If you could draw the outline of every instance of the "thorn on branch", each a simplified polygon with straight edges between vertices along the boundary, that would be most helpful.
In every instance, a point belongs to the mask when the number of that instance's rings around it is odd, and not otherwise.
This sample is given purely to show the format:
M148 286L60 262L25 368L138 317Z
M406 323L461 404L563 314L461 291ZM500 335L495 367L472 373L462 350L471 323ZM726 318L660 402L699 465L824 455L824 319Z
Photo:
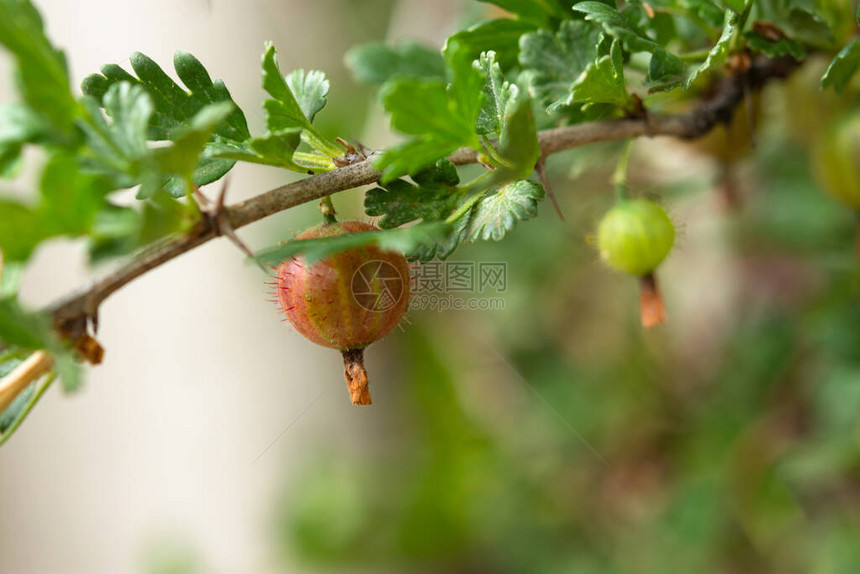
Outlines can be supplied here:
M551 186L547 175L545 163L546 157L542 154L535 167L541 182L554 207L557 214L561 221L565 221L563 213L557 200L557 198Z
M229 186L229 174L224 179L222 186L215 204L213 205L211 201L195 186L193 194L201 214L214 232L216 236L225 236L244 253L250 258L254 259L253 251L238 237L230 222L225 205L226 192Z

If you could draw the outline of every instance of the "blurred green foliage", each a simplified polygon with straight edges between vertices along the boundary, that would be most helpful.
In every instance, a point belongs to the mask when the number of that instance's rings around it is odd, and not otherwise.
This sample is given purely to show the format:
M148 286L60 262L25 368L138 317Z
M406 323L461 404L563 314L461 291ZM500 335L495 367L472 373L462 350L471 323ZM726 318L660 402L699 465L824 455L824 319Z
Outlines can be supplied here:
M400 343L401 385L384 387L389 407L359 453L347 448L319 457L288 490L279 515L279 541L314 566L327 569L507 573L771 573L853 574L860 571L860 276L854 250L855 216L820 193L809 169L809 135L830 120L831 101L789 83L781 117L772 93L763 106L767 118L749 162L732 168L748 199L742 210L727 217L708 204L701 175L668 182L660 161L631 175L632 189L661 189L680 205L706 205L710 218L724 218L720 231L729 253L722 289L734 289L717 322L703 310L711 290L682 266L684 254L662 275L668 296L696 292L702 309L686 303L661 331L642 333L635 316L633 285L622 277L599 272L596 253L583 239L612 202L605 163L617 154L611 144L560 154L550 162L568 220L562 223L544 209L539 223L518 225L516 239L464 248L459 257L507 262L511 280L504 312L447 314L442 322L418 313ZM396 127L414 139L400 147L398 174L417 171L465 143L480 149L479 136L495 132L502 143L496 174L510 168L517 178L529 177L536 155L534 128L617 115L633 100L629 89L667 88L711 76L728 57L749 4L742 0L660 0L652 4L603 2L487 0L517 15L513 20L487 20L451 36L445 58L407 42L389 50L378 44L351 52L349 61L363 81L388 84L383 92ZM36 207L4 200L0 238L9 259L24 260L41 240L60 235L87 236L96 259L121 255L181 227L188 213L161 191L137 211L106 201L106 193L126 186L84 171L89 149L113 175L139 178L154 166L157 185L169 174L193 176L180 136L190 134L194 160L216 125L153 135L174 139L179 171L152 162L163 153L147 146L142 128L174 106L149 104L140 90L113 93L112 122L74 96L63 56L43 35L40 15L24 0L0 0L0 41L14 56L21 101L1 109L0 174L13 175L24 145L37 144L50 152ZM284 167L284 150L297 151L299 130L322 141L322 132L348 134L362 115L351 91L332 94L333 120L319 128L310 123L329 90L319 75L291 76L301 90L287 86L269 49L266 73L277 80L269 107L292 122L270 124L271 136L251 139L239 111L221 110L234 120L221 126L223 137L249 145L229 152ZM754 5L753 17L780 25L776 39L752 30L741 35L748 47L772 55L835 48L855 33L855 6L835 0L762 0ZM101 101L109 94L110 75L156 91L180 89L183 116L230 98L190 56L180 54L177 75L190 75L208 96L198 102L141 55L131 59L138 80L113 66L89 81L87 93ZM0 318L6 342L22 348L4 352L0 373L8 372L32 348L61 348L40 317L22 309L3 285ZM536 185L525 183L492 197L480 235L495 239L538 212ZM855 39L818 78L851 98L860 60ZM197 556L181 546L162 548L147 566L149 572L195 572ZM428 209L394 213L404 203L391 184L369 204L390 200L383 213L408 222L423 218ZM366 10L344 7L365 36L389 0L371 0ZM572 57L573 29L592 30L584 58ZM5 431L34 396L25 395L0 421ZM514 80L543 104L532 110L512 88ZM489 48L497 51L498 66L484 57L476 69L472 61ZM108 129L118 121L140 128L132 132ZM482 114L481 98L493 102L494 115ZM650 107L676 96L648 95ZM438 186L423 190L428 201L438 199ZM798 121L815 109L811 126ZM65 384L76 387L75 368ZM99 119L92 131L81 121Z
M708 217L722 219L723 242L730 251L725 288L739 293L725 311L731 319L714 326L673 315L672 294L702 287L676 260L664 276L670 322L659 331L643 333L637 322L633 282L599 269L596 250L583 239L613 199L608 177L616 147L603 147L604 162L585 150L567 153L552 163L557 181L581 161L593 167L557 191L568 221L560 222L544 209L542 224L523 225L514 243L475 245L458 252L458 258L507 262L510 281L504 311L448 313L439 318L415 312L397 355L401 380L386 386L386 410L394 412L373 435L359 437L366 449L345 448L322 456L286 488L279 523L284 552L297 553L311 566L333 571L545 573L778 573L851 574L860 570L860 273L854 253L854 215L822 193L812 176L807 148L792 139L778 101L786 95L774 89L764 100L766 115L755 150L737 168L746 201L740 211L721 215L710 182L698 174L672 183L670 213L689 205L710 205ZM661 176L641 158L631 174L631 190L655 189Z

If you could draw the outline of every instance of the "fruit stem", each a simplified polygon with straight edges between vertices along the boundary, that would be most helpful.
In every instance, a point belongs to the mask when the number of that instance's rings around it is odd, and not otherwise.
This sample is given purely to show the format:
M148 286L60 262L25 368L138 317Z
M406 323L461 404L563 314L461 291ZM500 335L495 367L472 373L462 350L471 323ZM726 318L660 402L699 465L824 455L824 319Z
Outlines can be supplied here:
M628 199L627 188L627 172L632 141L629 138L624 144L615 170L612 178L616 191L616 197L619 202Z
M344 363L344 373L352 403L358 405L368 405L372 404L368 386L367 372L364 366L364 348L359 349L350 349L342 351Z
M653 273L648 273L640 278L640 312L642 325L646 328L650 328L665 322L666 318L665 310L660 292L657 285L656 279Z
M336 212L334 207L330 196L324 196L321 200L319 208L324 217L325 223L329 224L334 223L337 221L335 216Z

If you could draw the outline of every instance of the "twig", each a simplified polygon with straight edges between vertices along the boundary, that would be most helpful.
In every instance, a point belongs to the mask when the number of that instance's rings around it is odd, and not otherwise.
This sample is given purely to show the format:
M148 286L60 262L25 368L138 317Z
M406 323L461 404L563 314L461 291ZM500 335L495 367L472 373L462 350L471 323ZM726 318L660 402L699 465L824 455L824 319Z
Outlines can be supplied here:
M676 115L659 115L647 114L643 117L591 122L541 131L538 136L542 157L565 150L597 142L621 140L643 136L671 136L686 139L700 138L719 123L728 123L746 91L760 89L769 79L786 77L800 64L789 58L772 59L758 58L743 72L727 76L717 88L714 96L690 112ZM212 222L203 219L185 233L168 236L147 248L123 266L50 305L46 310L58 325L95 316L101 303L110 295L136 278L182 254L218 236ZM374 153L365 160L279 187L247 200L224 208L224 215L233 230L273 214L342 191L378 182L382 174L373 167ZM478 153L471 149L460 149L448 157L455 165L478 163Z

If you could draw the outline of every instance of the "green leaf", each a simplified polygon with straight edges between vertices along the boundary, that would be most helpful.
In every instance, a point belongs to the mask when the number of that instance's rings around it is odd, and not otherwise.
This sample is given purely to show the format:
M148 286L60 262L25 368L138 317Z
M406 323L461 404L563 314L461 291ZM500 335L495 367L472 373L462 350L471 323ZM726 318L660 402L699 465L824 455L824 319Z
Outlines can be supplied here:
M298 128L291 128L275 132L270 132L263 136L254 138L240 144L236 144L228 142L216 142L208 146L208 153L214 157L280 167L304 173L307 169L294 162L293 156L301 141L302 130Z
M232 99L229 92L221 80L213 81L204 67L193 55L183 52L177 52L174 57L174 69L188 91L180 87L152 60L143 54L134 52L129 60L137 78L116 65L110 64L102 67L101 74L93 74L84 79L81 86L84 93L94 98L104 107L104 99L113 86L123 81L142 87L152 102L153 111L147 126L146 140L174 140L188 135L190 122L207 106L225 101L232 105L229 114L214 130L212 137L233 142L243 142L251 137L244 115ZM204 159L196 166L192 178L195 185L200 186L213 182L222 177L232 168L235 162L219 159ZM175 179L167 186L171 194L179 195L185 183Z
M0 178L7 178L14 177L20 173L22 166L21 150L23 146L20 144L8 144L0 147Z
M769 57L774 58L790 55L796 59L802 59L806 57L807 52L804 46L800 43L788 37L783 37L775 41L764 37L752 31L746 31L744 36L748 48L763 53Z
M698 77L722 65L726 60L728 56L731 42L737 30L737 27L740 17L734 12L728 9L725 14L725 22L721 36L709 52L704 62L693 68L685 82L684 89L689 89L694 83Z
M447 159L441 159L431 166L418 172L411 177L413 181L420 186L441 185L448 187L454 187L458 185L460 181L459 174L455 165Z
M395 145L385 150L381 156L374 160L374 167L384 172L380 181L384 185L404 175L413 174L445 157L460 147L458 143L450 140L440 139L432 136L412 140L404 143Z
M603 29L605 33L621 41L626 50L633 52L650 52L652 56L647 83L658 89L669 89L677 85L683 80L684 64L680 59L667 51L661 46L646 36L639 30L616 9L600 2L592 1L585 1L574 5L573 10L585 14L585 19L599 24Z
M393 128L405 134L428 137L437 137L442 140L449 140L457 145L461 142L471 141L475 124L456 110L443 82L423 80L404 80L390 85L383 97L386 109L391 113L391 123Z
M18 419L23 413L35 394L36 390L36 384L32 383L22 390L9 405L4 411L0 412L0 434L5 433ZM0 373L3 373L3 365L0 365Z
M453 210L460 196L457 186L459 179L456 169L447 159L441 159L433 166L419 172L412 177L417 186L402 179L394 180L386 185L369 190L366 194L364 204L368 216L383 216L378 225L384 229L390 229L420 219L426 223L445 219Z
M445 63L440 50L413 43L407 42L396 46L388 46L382 43L370 43L357 46L346 52L345 63L357 80L367 84L380 85L392 78L445 79Z
M0 300L0 340L7 345L17 347L23 350L36 350L43 349L49 352L55 361L54 369L62 379L64 390L71 391L78 389L81 382L79 365L73 357L72 352L65 347L51 327L51 323L48 316L40 312L34 312L23 309L15 298L8 297Z
M311 263L345 250L371 246L386 250L409 252L426 243L432 243L446 236L450 231L450 226L442 222L427 224L419 224L412 227L353 233L324 238L301 240L294 240L261 252L255 257L265 265L276 265L285 259L301 255L307 262Z
M53 235L79 236L87 234L92 225L96 213L103 203L103 198L109 189L105 181L81 170L77 158L69 155L56 155L51 157L44 169L41 180L41 196L42 202L36 213L41 217L43 228Z
M27 143L45 140L50 132L50 126L46 123L44 118L24 104L0 104L0 177L8 177L15 175L19 157L24 145Z
M806 45L819 48L828 48L832 46L834 38L823 12L820 0L772 0L765 2L755 2L759 11L757 15L758 20L765 22L771 27L777 29L789 39L800 45Z
M468 53L468 57L473 60L478 59L483 52L495 52L496 60L503 70L507 70L515 66L518 60L520 37L536 30L536 25L524 21L505 18L482 22L449 37L448 45L456 44L460 50L464 50Z
M569 105L571 86L594 60L596 56L596 47L600 40L601 34L600 29L590 23L583 21L564 21L557 34L542 30L525 35L521 41L520 64L526 71L525 80L530 94L541 102L548 111L553 111L562 106Z
M478 1L494 4L516 15L519 19L545 28L554 19L561 19L568 16L565 9L567 5L576 2L560 2L556 0L480 0Z
M654 53L664 48L643 34L616 9L600 2L586 1L574 5L573 9L584 14L586 20L595 22L601 26L607 34L622 41L627 49L634 52L645 52Z
M263 87L272 98L266 100L264 104L267 113L266 122L267 128L271 131L277 131L294 128L307 129L313 130L311 122L305 115L294 95L281 72L277 60L276 51L272 43L267 43L263 58Z
M504 184L516 179L528 177L532 172L540 156L540 152L531 100L512 86L510 97L505 107L501 133L499 140L499 154L503 164L497 165L491 181L496 184Z
M416 186L402 179L398 179L386 184L384 188L378 187L368 191L365 198L365 209L367 214L371 216L383 216L378 225L384 229L390 229L419 219L426 222L437 221L445 218L452 212L456 204L458 196L455 188L450 188L438 185L434 186Z
M3 223L0 227L0 248L6 261L26 261L38 244L49 236L48 230L42 228L40 216L33 210L15 202L0 200L0 219Z
M605 41L600 28L587 21L564 21L556 35L544 30L523 36L520 63L527 70L524 79L532 96L537 98L551 114L575 103L608 103L625 106L632 100L626 89L622 67L619 63L622 55L619 48L611 49L611 43Z
M492 159L495 169L492 181L498 184L525 177L531 174L540 153L538 145L534 117L530 99L519 91L518 87L505 81L493 52L481 54L479 60L474 63L473 68L480 70L485 79L484 92L484 105L481 109L476 124L476 132L483 135L492 134L499 134L499 150L497 158ZM485 145L489 146L493 144L486 141Z
M739 14L743 13L751 0L722 0L722 3L735 12Z
M11 348L0 351L0 380L14 370L24 359L27 353L19 349Z
M122 256L131 252L140 245L138 239L142 221L141 213L134 208L108 204L97 213L88 238L88 250L91 263L97 263L112 257Z
M342 150L322 136L313 125L310 117L308 117L281 72L277 60L276 51L273 45L270 41L266 46L263 57L262 66L263 88L272 96L263 103L266 111L266 124L269 132L280 132L297 128L302 130L310 145L319 151L334 158L342 154ZM306 106L310 111L319 106L319 93L312 102L313 95L303 94ZM323 85L317 85L317 91ZM302 89L306 88L302 82Z
M388 83L383 91L383 101L391 116L392 126L402 133L413 136L411 140L386 150L375 163L376 167L383 171L382 184L386 183L406 174L414 173L446 156L462 146L476 148L481 146L474 128L483 103L484 77L480 70L473 67L464 55L448 53L448 65L452 81L448 84L435 80L405 79Z
M198 179L207 179L207 170L213 166L204 166L202 171L199 169L201 154L215 131L233 113L234 105L230 102L218 102L206 106L195 115L185 129L178 132L171 146L154 149L153 156L161 174L172 174L172 181L165 186L165 190L174 197L182 197L191 192L195 186L199 186ZM142 186L137 198L151 197L152 193L144 195Z
M663 50L652 54L649 66L649 73L646 79L646 84L649 88L649 92L662 91L668 91L682 84L687 75L685 63L676 56L667 51Z
M428 261L436 257L444 259L451 255L458 245L463 241L474 242L480 240L499 240L515 228L517 222L534 218L537 214L537 205L546 195L540 184L527 180L519 180L482 193L469 199L458 209L456 218L450 222L451 227L449 233L433 242L423 243L410 253L411 257L423 261Z
M465 235L467 241L490 240L498 241L515 228L518 221L523 221L537 217L537 204L544 198L545 194L543 187L539 184L528 180L521 180L516 182L503 186L495 193L483 196L471 210Z
M87 233L108 189L105 180L81 170L75 157L64 155L56 155L51 157L44 170L40 184L41 190L41 201L37 207L32 208L10 201L0 201L0 249L7 261L25 261L41 241L56 236L79 236Z
M816 0L787 0L788 16L783 27L791 38L812 46L825 47L833 43L834 38L826 19L820 12L820 8Z
M571 87L568 103L574 103L597 104L602 103L615 105L624 108L629 107L633 101L631 95L627 92L623 69L623 59L620 41L616 39L610 43L602 41L597 45L598 57L594 62L589 64L582 74L575 80ZM608 50L603 47L608 45Z
M93 154L89 161L93 167L111 178L116 188L125 188L140 184L137 198L149 198L171 178L175 180L168 188L173 196L182 197L194 183L194 172L204 148L214 133L232 113L234 108L232 103L224 101L204 106L183 128L174 130L172 145L150 149L147 140L147 129L155 109L149 94L140 86L126 82L112 84L102 99L106 112L112 119L108 124L94 99L88 97L84 102L90 116L80 124L86 135L88 145Z
M286 83L298 102L300 109L309 122L313 122L315 116L327 103L326 97L329 91L330 85L323 71L314 70L306 71L301 68L292 72L286 76Z
M152 99L154 110L149 126L148 140L170 140L185 129L190 120L207 105L219 102L231 102L235 107L227 120L215 131L219 137L233 141L245 141L250 135L244 115L235 103L221 80L212 81L204 66L193 55L180 51L174 55L174 66L177 74L189 91L181 88L152 60L144 54L136 52L131 55L130 61L137 78L116 65L103 66L101 75L95 74L83 79L82 91L104 104L103 99L112 85L124 81L140 85Z
M218 180L229 172L235 164L234 161L216 158L206 157L201 157L194 171L192 178L193 184L198 188ZM186 193L186 182L178 178L172 178L164 184L163 189L171 196L176 198L181 197Z
M647 2L655 12L654 19L647 16L652 26L661 13L666 14L671 14L673 18L677 16L682 16L698 22L700 26L709 24L716 28L721 25L726 7L734 9L736 5L741 7L736 12L743 12L742 6L747 0L727 0L722 2L711 0L648 0ZM632 0L637 4L644 4L646 0Z
M0 0L0 43L13 54L16 60L20 91L27 106L49 123L58 134L58 139L69 141L74 139L73 124L78 108L70 89L69 77L63 52L53 46L45 34L41 16L29 0Z
M184 133L185 125L207 106L224 102L228 104L231 112L214 133L218 136L230 140L238 140L247 138L249 133L244 114L232 98L226 87L220 79L213 82L202 63L190 53L179 51L174 54L174 68L179 78L190 91L187 95L183 92L176 94L185 112L183 123L175 128ZM160 68L142 54L133 54L131 58L132 67L144 82L144 87L147 87L146 77L140 74L145 69L143 64L150 68L153 77L161 81ZM158 98L154 98L156 105L156 117L162 109ZM141 66L134 65L139 57L141 61Z
M15 298L8 297L0 300L0 341L6 344L28 350L35 350L54 345L45 343L53 336L48 318L44 315L27 311L23 309Z
M461 218L451 224L451 228L448 233L442 234L437 238L423 242L417 245L412 249L405 253L408 260L415 260L423 262L430 261L436 258L442 260L446 259L453 254L464 238L463 235L468 222L466 218Z
M474 126L484 102L483 91L485 83L485 78L481 70L473 66L473 61L468 51L455 44L448 44L443 51L447 62L449 83L446 89L448 97L449 107L454 115L462 119L464 126L467 122L474 138Z
M23 276L24 264L6 260L2 258L2 253L0 253L0 298L14 296L18 292L21 280Z
M147 201L140 204L138 209L120 206L108 203L97 213L88 237L88 249L91 263L97 263L109 258L127 254L166 235L180 230L199 216L196 212L196 207L176 201L163 191L159 191Z
M70 351L60 352L55 348L52 352L54 363L54 370L62 383L62 387L65 392L73 392L79 390L83 383L81 364L76 359Z
M4 411L0 412L0 445L5 443L22 423L38 400L51 385L52 379L49 378L43 382L34 382L22 389ZM26 353L19 349L13 349L0 353L0 377L4 376L21 363ZM56 359L54 368L56 372Z
M476 124L476 130L478 134L500 133L501 129L504 124L505 110L512 93L518 89L504 80L499 63L495 61L495 52L480 53L479 59L473 64L485 75L486 79L483 91L485 98L484 105L480 111Z
M829 65L821 80L821 86L823 90L832 87L839 95L849 83L854 75L860 67L860 40L856 40L844 47L834 58Z
M147 93L142 87L125 82L112 85L102 99L105 111L113 121L109 123L102 113L99 103L90 97L83 100L89 115L78 124L85 133L87 145L93 156L89 159L93 168L113 177L115 188L127 188L136 184L137 166L149 153L147 142L147 131L150 119L154 111L154 107Z

